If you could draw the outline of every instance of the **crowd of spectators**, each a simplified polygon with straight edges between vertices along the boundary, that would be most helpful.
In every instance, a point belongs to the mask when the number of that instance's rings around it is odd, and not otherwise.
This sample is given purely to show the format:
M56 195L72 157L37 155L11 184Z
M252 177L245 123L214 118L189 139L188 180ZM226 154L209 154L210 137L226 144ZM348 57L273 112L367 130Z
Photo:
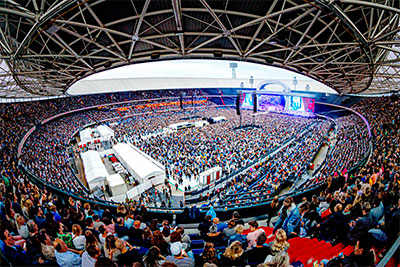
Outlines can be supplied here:
M341 165L320 177L326 188L310 199L305 198L301 203L296 203L289 197L279 204L278 219L274 228L274 242L266 246L267 235L257 222L249 222L249 234L243 236L243 227L236 216L226 224L208 216L199 226L199 233L207 243L199 255L190 250L193 242L181 226L175 227L166 222L149 221L145 206L125 205L121 204L115 212L70 199L66 202L50 192L33 184L18 170L16 153L18 142L27 130L48 115L67 110L73 106L56 105L59 100L43 102L43 106L27 103L12 105L1 105L0 121L2 126L0 152L1 181L0 185L1 251L13 265L29 266L41 264L67 266L102 266L142 264L146 266L189 266L204 264L227 266L264 263L267 266L289 266L291 260L286 252L290 249L286 240L295 237L316 237L327 241L355 245L355 251L348 256L326 259L328 265L339 262L361 266L373 266L378 256L371 247L388 247L398 238L400 207L399 197L400 175L400 139L400 103L386 98L363 100L355 106L370 121L374 144L370 161L363 168L351 174L344 173ZM37 158L25 158L25 162L51 184L58 180L60 186L70 185L69 180L53 177L54 173L46 169L46 165L40 166L47 160L52 164L61 166L58 172L63 172L64 156L56 152L62 149L68 135L74 128L93 114L78 115L75 121L66 120L64 124L73 126L57 129L58 125L43 125L35 141L28 141L30 154L37 154ZM93 97L96 104L97 97L107 102L115 95ZM54 154L35 163L47 150ZM38 142L42 138L47 143L41 147ZM78 104L80 98L73 98ZM358 141L352 138L351 144Z
M237 206L246 205L249 203L260 203L264 200L269 198L277 192L285 182L289 180L293 182L297 178L302 174L307 171L313 159L318 152L320 147L326 140L330 126L329 121L321 120L309 128L305 134L298 134L292 143L286 146L277 153L272 156L267 158L248 171L238 176L233 182L228 184L227 190L222 194L225 204Z
M326 163L319 171L317 178L333 175L337 172L341 173L345 173L353 168L366 156L369 146L369 137L366 125L357 115L350 115L336 119L336 134L334 143L326 158Z
M128 131L124 130L126 134L125 139L134 140L134 144L149 155L163 163L166 168L167 176L181 183L185 179L198 179L200 173L210 168L217 166L222 167L224 174L229 174L246 166L251 162L264 156L284 142L294 136L296 132L301 131L312 122L312 120L300 117L290 117L278 114L264 114L256 117L255 123L260 128L242 129L235 129L239 124L239 119L234 109L214 109L210 108L197 115L203 117L223 116L228 120L215 124L207 125L200 128L193 128L175 132L159 134L146 138L137 138L135 131ZM137 124L135 120L131 121L131 126L127 125L126 129L133 129L144 123L148 125L155 123L161 127L167 127L171 121L162 121L152 118L148 121L142 120ZM251 120L250 114L244 114L244 123Z
M95 109L79 113L75 113L50 122L43 125L37 124L35 134L30 137L27 141L22 152L22 163L32 171L38 177L42 179L47 183L58 187L68 192L84 195L84 191L69 165L69 154L66 152L71 135L85 125L108 119L119 119L122 117L112 110ZM123 115L128 116L133 116L137 114L146 113L151 114L155 112L148 111L162 110L163 106L157 108L149 108L131 109ZM149 98L164 97L170 97L174 94L162 91L158 94L144 92L144 96ZM113 93L111 96L106 95L106 99L117 101L124 99L116 98ZM82 103L82 99L77 101ZM175 92L179 95L180 91Z

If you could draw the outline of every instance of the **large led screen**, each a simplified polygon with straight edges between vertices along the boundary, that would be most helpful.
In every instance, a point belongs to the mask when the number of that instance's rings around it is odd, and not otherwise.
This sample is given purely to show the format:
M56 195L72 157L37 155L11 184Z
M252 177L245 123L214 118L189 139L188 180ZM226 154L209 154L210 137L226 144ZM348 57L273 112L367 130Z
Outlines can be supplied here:
M284 96L280 95L264 95L260 94L258 97L258 110L261 111L271 111L280 112L284 111L286 101Z
M314 113L315 101L315 99L303 97L295 96L290 96L289 99L290 99L289 104L287 107L288 112L289 111L293 111L310 113Z
M241 108L247 110L253 110L253 95L250 93L244 93L241 98L244 100L241 103Z

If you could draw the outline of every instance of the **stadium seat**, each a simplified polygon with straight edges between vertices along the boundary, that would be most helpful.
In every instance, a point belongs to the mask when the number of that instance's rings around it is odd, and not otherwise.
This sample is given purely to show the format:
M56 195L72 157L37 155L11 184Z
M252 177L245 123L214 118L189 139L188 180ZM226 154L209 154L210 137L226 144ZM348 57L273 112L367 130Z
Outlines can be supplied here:
M200 249L204 248L204 244L205 244L204 240L192 240L191 245L192 248L202 248Z

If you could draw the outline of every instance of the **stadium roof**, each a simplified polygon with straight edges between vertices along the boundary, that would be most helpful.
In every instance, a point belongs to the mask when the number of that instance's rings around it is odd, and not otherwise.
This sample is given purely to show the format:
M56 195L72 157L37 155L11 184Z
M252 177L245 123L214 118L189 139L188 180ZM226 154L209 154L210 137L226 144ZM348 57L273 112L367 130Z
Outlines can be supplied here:
M399 28L400 0L374 0L370 1L350 0L276 0L260 1L238 0L129 0L62 0L58 1L36 0L9 0L0 2L0 97L22 97L62 95L76 81L91 74L120 66L142 62L170 59L203 58L237 60L261 63L285 68L317 79L341 93L371 94L398 91L400 78L399 50L400 42Z

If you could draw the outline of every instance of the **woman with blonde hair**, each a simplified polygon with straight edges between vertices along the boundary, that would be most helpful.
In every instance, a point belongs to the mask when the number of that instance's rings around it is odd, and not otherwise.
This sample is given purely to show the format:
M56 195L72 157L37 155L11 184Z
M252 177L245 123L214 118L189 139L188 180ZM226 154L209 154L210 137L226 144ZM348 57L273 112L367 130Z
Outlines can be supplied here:
M291 266L290 263L290 259L287 253L285 252L281 252L277 254L269 259L268 258L268 257L262 266L265 267L287 267Z
M125 204L124 206L121 202L117 207L117 217L121 217L123 218L125 217L127 210L126 212Z
M112 254L112 261L114 262L118 262L117 256L121 254L121 251L117 248L116 247L115 243L117 239L114 235L108 235L105 239L104 254L108 259Z
M33 205L33 202L29 199L28 199L24 201L21 201L22 213L25 218L28 219L31 217L31 209Z
M245 264L245 258L243 257L243 253L244 251L240 242L239 241L235 241L228 247L222 255L220 255L221 265L224 266L244 266Z
M89 216L89 211L91 208L89 203L84 203L84 205L83 205L85 217Z
M72 225L72 241L75 248L75 249L80 250L84 250L85 248L86 239L84 235L82 235L82 230L80 225L79 224L76 224Z
M241 243L243 248L246 248L247 246L247 238L244 234L243 236L242 234L244 230L244 226L240 224L238 225L236 225L235 230L236 233L232 236L230 237L228 241L228 245L231 245L233 242L238 241Z
M279 253L281 252L285 252L289 249L290 245L286 240L287 240L287 236L285 231L281 229L278 229L276 233L275 240L270 243L271 251L272 255L274 256Z

